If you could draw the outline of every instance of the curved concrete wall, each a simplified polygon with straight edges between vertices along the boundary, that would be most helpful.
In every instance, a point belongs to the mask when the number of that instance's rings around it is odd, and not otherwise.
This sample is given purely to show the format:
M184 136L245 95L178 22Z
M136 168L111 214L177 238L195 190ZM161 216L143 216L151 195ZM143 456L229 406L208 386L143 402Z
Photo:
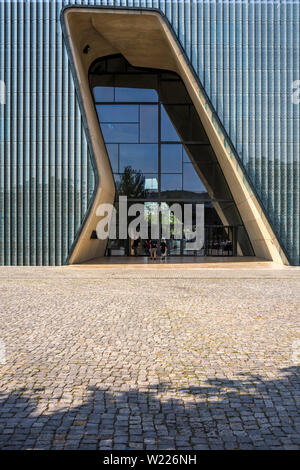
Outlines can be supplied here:
M245 180L243 171L239 165L219 124L214 121L212 111L184 55L164 18L157 12L128 10L69 8L63 13L71 56L73 62L90 137L99 175L99 185L92 209L79 237L70 259L71 263L84 261L97 255L102 257L105 247L102 241L90 240L90 235L97 225L96 208L101 202L113 202L114 193L112 189L114 186L109 161L94 108L88 82L88 70L91 63L97 58L110 54L121 53L134 66L172 70L180 75L187 89L201 120L224 174L251 241L256 256L279 263L289 264L273 231L264 215L261 207L249 185ZM83 52L86 45L90 45L88 55Z

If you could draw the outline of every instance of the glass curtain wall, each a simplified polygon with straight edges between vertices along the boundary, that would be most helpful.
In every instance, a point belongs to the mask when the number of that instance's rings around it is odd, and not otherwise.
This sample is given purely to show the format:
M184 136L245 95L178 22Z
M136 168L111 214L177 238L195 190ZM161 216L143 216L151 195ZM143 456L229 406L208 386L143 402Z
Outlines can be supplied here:
M253 255L252 247L222 172L195 108L180 77L173 72L132 67L123 56L118 55L97 60L91 67L89 73L89 80L102 133L105 143L116 185L116 208L119 195L126 195L130 203L141 202L145 203L145 217L150 217L151 213L156 213L158 206L168 208L174 203L185 204L203 204L204 210L205 240L201 249L196 252L185 250L186 239L178 240L172 237L167 242L170 255L210 255L214 256ZM107 255L129 255L133 253L143 255L148 253L147 240L139 240L137 249L132 250L132 241L112 240L108 244Z

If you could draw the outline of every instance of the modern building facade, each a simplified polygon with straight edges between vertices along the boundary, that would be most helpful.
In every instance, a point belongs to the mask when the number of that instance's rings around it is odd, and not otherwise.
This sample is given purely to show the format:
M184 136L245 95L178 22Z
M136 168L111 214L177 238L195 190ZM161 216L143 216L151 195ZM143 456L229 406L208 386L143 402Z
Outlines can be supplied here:
M80 262L104 255L131 255L131 240L98 240L96 229L101 216L98 207L116 201L118 196L127 196L129 204L143 203L146 215L158 206L168 208L175 203L202 206L205 241L199 252L187 252L185 241L170 237L169 250L172 255L254 256L284 264L300 265L300 190L299 186L300 172L300 85L300 3L285 1L227 1L201 0L145 1L141 0L81 1L0 1L0 78L2 86L0 105L0 265L57 265ZM141 240L139 254L147 254L146 240Z

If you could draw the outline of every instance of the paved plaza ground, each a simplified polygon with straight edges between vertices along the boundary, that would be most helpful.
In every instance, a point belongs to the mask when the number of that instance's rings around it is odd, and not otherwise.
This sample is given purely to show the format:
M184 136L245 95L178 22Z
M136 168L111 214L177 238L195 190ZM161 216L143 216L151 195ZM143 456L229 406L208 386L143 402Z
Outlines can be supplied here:
M122 267L0 268L0 350L0 449L279 449L300 449L300 269L252 263L245 265L192 268L154 265Z

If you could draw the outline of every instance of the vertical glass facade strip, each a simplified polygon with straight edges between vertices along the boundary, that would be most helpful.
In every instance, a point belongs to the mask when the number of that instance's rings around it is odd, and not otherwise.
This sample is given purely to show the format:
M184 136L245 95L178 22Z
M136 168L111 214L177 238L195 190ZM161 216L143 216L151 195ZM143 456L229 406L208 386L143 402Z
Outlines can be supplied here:
M0 265L60 265L65 263L75 237L89 206L95 185L95 180L82 123L82 118L76 96L66 50L64 45L60 20L61 11L66 1L47 1L5 2L0 0L0 78L6 85L6 102L0 106Z
M71 246L85 216L94 190L95 180L62 34L60 16L62 8L69 5L122 7L127 8L158 8L167 17L236 151L268 218L292 264L300 265L299 163L300 147L300 105L292 103L292 83L300 78L299 60L300 52L300 7L298 2L272 0L264 2L209 2L192 0L154 1L130 0L46 0L0 1L0 79L6 84L6 103L0 106L0 264L65 264Z

